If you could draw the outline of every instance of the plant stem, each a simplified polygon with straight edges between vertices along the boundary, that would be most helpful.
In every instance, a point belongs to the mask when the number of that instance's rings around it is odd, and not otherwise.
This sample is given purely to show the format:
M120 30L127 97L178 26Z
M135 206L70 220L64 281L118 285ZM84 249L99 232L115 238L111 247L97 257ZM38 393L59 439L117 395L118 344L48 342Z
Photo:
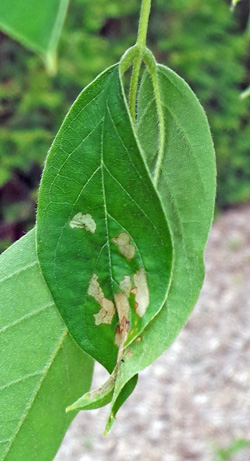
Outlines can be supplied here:
M159 128L159 146L157 160L153 177L154 184L157 188L163 161L165 141L165 125L161 97L159 80L156 61L151 51L146 46L147 33L149 18L151 7L151 0L142 0L137 39L136 44L128 50L126 52L121 59L120 64L121 73L123 74L133 63L133 67L130 84L129 97L129 107L131 116L135 127L136 127L136 106L139 81L141 65L143 61L146 65L152 81L154 95L157 113Z
M146 45L147 32L148 28L149 17L151 8L151 0L142 0L141 10L140 15L139 26L137 39L137 43L140 48L145 49Z
M140 72L141 65L142 61L142 59L139 55L135 60L133 66L133 67L130 84L129 99L129 106L132 119L135 125L136 119L136 104L138 87Z
M129 104L131 116L134 124L136 120L136 103L138 87L140 71L141 66L142 62L146 49L146 42L148 26L150 12L151 6L151 0L142 0L140 16L138 32L137 41L135 46L136 50L136 56L135 56L133 68L130 85L129 100Z

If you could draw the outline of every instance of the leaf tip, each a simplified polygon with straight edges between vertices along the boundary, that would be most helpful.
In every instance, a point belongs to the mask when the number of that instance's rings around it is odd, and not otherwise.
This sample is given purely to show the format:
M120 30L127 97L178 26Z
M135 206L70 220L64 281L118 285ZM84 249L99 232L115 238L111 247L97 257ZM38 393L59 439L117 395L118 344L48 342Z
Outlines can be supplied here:
M74 404L71 405L67 407L66 406L65 412L68 413L75 410L76 409Z
M109 416L108 419L105 429L104 434L102 435L107 436L108 434L111 430L116 420L116 419L112 411L111 411Z

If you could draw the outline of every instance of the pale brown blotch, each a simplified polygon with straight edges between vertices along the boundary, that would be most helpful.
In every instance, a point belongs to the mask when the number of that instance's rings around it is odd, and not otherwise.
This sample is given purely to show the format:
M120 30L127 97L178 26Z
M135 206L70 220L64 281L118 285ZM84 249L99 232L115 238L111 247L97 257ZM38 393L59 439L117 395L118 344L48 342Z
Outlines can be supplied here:
M129 315L129 308L130 308L128 300L125 294L120 292L114 294L114 296L116 308L118 315L119 320L119 324L116 329L115 336L115 344L120 348L125 342L127 338L130 325L130 323L128 319Z
M134 287L131 291L131 293L135 294L135 305L136 313L137 313L139 317L143 317L149 305L150 300L149 295L149 291L146 277L146 273L144 269L142 268L137 271L133 278L134 280Z
M94 314L95 319L95 323L96 325L105 324L111 324L112 322L113 317L115 313L115 307L113 302L105 297L102 289L98 281L98 277L95 273L91 279L88 289L88 294L94 298L99 304L101 308L99 312L96 314Z
M120 252L123 256L129 260L133 259L135 256L135 250L136 250L134 245L130 243L130 237L126 232L122 232L116 237L112 238L112 240L117 246Z
M70 222L70 227L73 228L82 228L89 232L94 233L95 233L96 229L96 222L95 222L90 214L84 214L80 212L74 216Z
M123 279L119 284L120 289L121 287L122 293L123 291L128 299L131 293L131 281L130 276L125 275Z

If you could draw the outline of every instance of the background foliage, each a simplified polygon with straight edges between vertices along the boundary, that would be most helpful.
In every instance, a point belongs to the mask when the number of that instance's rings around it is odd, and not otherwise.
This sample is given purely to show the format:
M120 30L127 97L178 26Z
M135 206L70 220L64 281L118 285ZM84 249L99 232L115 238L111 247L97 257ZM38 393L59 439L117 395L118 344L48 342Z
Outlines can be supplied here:
M140 4L139 0L127 0L123 2L116 0L97 0L93 2L86 0L71 0L59 47L58 75L52 78L47 75L40 59L3 34L0 35L0 124L0 240L2 249L33 225L37 188L43 163L48 149L70 105L83 87L105 68L118 60L128 46L134 44ZM154 0L152 10L149 32L148 43L158 60L172 68L188 81L205 108L209 119L216 149L218 166L218 190L217 203L220 208L250 199L250 99L240 100L240 94L250 83L250 35L246 30L249 10L249 0L244 0L237 5L234 15L230 12L229 3L223 0L172 0Z

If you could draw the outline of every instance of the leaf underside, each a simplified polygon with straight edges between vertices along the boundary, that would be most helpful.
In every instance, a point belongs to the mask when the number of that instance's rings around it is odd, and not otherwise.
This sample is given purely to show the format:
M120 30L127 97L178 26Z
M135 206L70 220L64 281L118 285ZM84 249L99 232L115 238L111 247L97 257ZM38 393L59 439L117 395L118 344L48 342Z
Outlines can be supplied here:
M158 192L161 198L171 231L175 258L171 285L166 303L159 313L143 332L141 342L134 342L128 349L128 358L120 365L112 405L114 405L125 382L154 361L171 345L186 322L197 300L204 278L204 264L203 259L204 249L210 229L213 217L216 187L216 173L214 149L208 123L204 112L198 100L186 82L171 70L161 65L157 65L158 75L165 125L165 146L158 186ZM158 149L158 123L157 112L151 80L146 71L141 83L138 101L138 110L137 133L149 169L153 176ZM150 126L150 130L145 128Z
M54 304L40 271L35 248L35 231L33 230L2 254L0 258L1 275L0 280L1 313L0 318L0 353L1 359L0 388L0 459L8 461L23 461L34 459L47 461L53 459L65 433L76 412L66 414L65 407L89 389L93 370L93 361L72 340Z
M36 1L34 6L33 0L8 0L1 0L0 5L0 29L32 50L37 52L43 56L47 65L49 70L53 72L56 65L55 60L56 50L61 30L65 17L69 0L50 0Z

